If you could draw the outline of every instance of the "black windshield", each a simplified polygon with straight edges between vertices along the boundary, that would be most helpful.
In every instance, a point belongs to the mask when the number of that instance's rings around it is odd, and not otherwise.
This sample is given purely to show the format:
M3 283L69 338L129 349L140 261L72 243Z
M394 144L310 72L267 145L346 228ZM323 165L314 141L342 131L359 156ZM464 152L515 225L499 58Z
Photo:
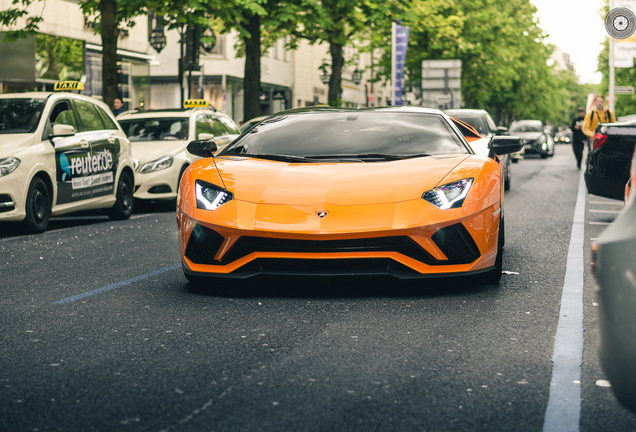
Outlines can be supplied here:
M156 118L134 118L136 119L118 120L121 126L131 142L140 141L177 140L186 140L188 136L189 117L176 117L172 118L164 117L158 117Z
M267 119L254 127L222 152L219 156L234 155L284 155L322 160L329 156L346 161L348 157L361 158L370 154L375 161L390 160L390 156L420 156L454 153L469 153L460 136L443 116L435 113L425 112L419 113L399 111L319 111L312 112L281 114Z
M33 98L18 98L10 99L0 99L0 134L32 133L37 128L46 100Z

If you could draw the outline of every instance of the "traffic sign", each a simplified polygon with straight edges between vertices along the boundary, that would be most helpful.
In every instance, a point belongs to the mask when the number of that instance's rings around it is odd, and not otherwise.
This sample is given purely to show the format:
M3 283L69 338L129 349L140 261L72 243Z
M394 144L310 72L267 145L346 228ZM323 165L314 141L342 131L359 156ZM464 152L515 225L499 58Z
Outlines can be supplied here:
M630 95L634 94L634 87L632 86L616 86L615 89L615 94L621 94Z

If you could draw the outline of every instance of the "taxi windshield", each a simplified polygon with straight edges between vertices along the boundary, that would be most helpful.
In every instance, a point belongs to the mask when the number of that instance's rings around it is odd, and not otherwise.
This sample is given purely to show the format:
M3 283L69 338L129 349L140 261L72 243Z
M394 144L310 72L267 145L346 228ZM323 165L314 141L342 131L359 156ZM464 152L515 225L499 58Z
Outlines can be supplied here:
M188 133L189 117L157 117L155 118L118 119L118 121L131 142L142 141L179 140L184 140L188 138Z
M45 99L27 98L2 98L0 101L0 134L33 133L37 127L46 101Z

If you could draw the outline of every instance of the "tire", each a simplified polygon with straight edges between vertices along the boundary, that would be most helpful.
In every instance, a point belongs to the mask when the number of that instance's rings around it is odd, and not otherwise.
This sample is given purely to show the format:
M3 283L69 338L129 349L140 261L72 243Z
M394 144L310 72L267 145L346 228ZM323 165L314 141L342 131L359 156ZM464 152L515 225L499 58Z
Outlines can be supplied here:
M497 254L494 268L483 274L477 276L479 283L485 285L495 285L499 283L501 279L502 275L503 265L503 248L505 241L505 234L503 218L500 221L498 240Z
M49 191L44 181L40 177L35 177L30 184L27 195L25 208L26 212L25 224L28 231L34 233L41 233L46 231L51 213L51 201Z
M546 159L548 156L548 154L546 153L542 153L541 156L542 159Z
M117 185L116 200L115 204L108 212L109 218L115 220L124 220L129 218L133 212L134 204L134 199L133 195L134 189L133 181L130 175L126 172L122 172Z

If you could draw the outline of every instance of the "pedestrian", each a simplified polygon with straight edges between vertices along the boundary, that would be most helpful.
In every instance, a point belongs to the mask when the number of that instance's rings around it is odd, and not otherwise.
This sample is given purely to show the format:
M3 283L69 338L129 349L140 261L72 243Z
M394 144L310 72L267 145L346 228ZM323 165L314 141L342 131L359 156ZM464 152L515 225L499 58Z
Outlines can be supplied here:
M577 116L573 119L571 123L572 137L572 145L574 153L576 158L577 166L580 170L582 160L583 150L587 137L582 129L585 117L585 107L579 107L577 111Z
M596 128L599 123L612 123L616 121L614 113L605 106L605 98L601 95L596 95L594 99L592 110L588 111L584 118L583 131L590 139L593 139Z
M118 97L116 97L113 102L113 111L112 111L115 116L116 117L123 112L124 112L124 105L122 99Z

